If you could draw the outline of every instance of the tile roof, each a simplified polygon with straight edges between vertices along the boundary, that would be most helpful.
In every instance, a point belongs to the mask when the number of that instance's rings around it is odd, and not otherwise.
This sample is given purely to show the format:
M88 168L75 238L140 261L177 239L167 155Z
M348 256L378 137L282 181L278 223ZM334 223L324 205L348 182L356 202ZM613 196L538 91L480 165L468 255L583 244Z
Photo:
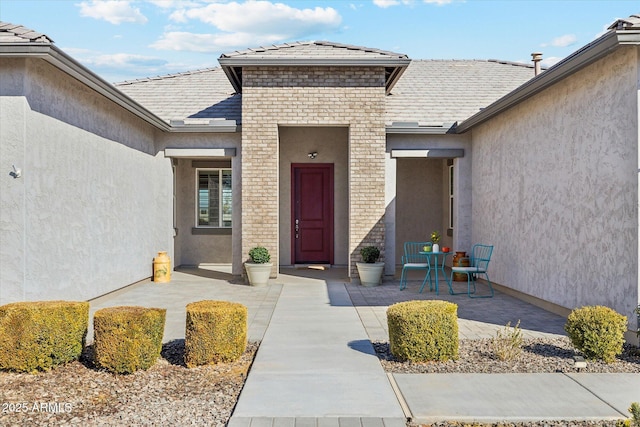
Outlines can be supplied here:
M491 60L413 60L386 100L386 122L417 122L427 125L440 125L464 120L499 98L513 90L534 76L533 66ZM166 121L188 119L226 119L241 122L241 94L237 95L220 67L203 70L124 82L115 84L117 88Z
M54 42L45 35L34 31L23 26L17 25L2 21L0 21L0 43L42 43L49 44Z
M217 67L208 69L115 83L115 87L166 121L190 119L222 119L235 120L240 124L241 114L241 95L234 94L234 90L222 69Z
M640 29L640 15L632 15L628 18L624 19L619 19L609 26L607 30L635 30Z
M534 66L494 60L413 60L391 92L386 101L386 122L418 122L422 125L429 126L462 121L534 77Z

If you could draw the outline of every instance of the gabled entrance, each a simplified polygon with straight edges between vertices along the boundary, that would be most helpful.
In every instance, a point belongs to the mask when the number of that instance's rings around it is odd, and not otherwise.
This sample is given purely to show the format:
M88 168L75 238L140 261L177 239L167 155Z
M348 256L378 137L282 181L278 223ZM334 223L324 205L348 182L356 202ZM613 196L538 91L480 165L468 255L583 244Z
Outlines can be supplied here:
M334 169L333 164L306 164L294 163L291 168L292 196L292 228L291 232L292 240L292 264L310 264L314 263L333 264L333 234L334 203L333 199L334 189Z

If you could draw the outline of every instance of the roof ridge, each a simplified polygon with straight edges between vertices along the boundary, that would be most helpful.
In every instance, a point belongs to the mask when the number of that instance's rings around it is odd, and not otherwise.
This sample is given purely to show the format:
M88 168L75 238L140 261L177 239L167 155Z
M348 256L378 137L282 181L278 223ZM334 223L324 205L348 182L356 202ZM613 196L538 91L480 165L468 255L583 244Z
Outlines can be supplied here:
M313 43L317 45L330 46L339 48L343 48L351 50L358 50L366 52L383 54L384 55L394 56L407 58L407 54L402 54L395 52L380 49L376 48L371 48L363 46L348 44L344 44L335 42L327 41L317 41Z
M136 79L123 81L114 83L114 86L120 86L153 81L162 80L173 78L204 73L222 69L220 67L211 67L202 69L190 70L180 72L155 76L144 77Z
M312 45L333 47L339 49L356 50L369 53L374 53L382 55L392 56L398 58L408 58L407 55L389 51L361 46L340 43L328 41L296 41L294 42L287 42L283 43L244 49L222 54L219 58L229 58L272 50L276 50L292 48L303 46L308 46Z
M23 39L28 42L49 43L53 43L53 40L44 34L40 33L28 28L18 24L14 24L4 21L0 21L0 33L3 32L10 33L14 36Z
M532 64L523 63L519 62L505 60L491 59L442 59L437 58L433 59L413 59L412 62L472 62L495 63L522 67L529 68L535 68Z

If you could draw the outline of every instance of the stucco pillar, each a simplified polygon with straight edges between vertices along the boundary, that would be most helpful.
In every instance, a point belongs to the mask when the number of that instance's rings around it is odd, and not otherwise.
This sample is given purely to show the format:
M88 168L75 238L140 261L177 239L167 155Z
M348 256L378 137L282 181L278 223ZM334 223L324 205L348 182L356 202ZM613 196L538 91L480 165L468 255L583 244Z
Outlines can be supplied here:
M472 238L472 172L471 167L472 163L471 156L471 149L466 149L464 157L454 159L454 218L453 241L453 250L461 250L466 251L470 250L473 243Z
M385 154L385 243L385 275L389 275L393 276L395 272L396 244L395 230L396 220L396 193L397 163L396 159L391 157L390 151Z

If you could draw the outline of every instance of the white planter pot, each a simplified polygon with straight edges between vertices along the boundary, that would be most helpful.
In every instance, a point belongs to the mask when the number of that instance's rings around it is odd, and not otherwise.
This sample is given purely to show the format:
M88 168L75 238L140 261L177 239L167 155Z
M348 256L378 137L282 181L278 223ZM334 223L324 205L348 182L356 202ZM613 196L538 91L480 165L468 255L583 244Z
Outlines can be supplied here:
M267 263L259 264L246 262L245 267L247 274L248 279L251 286L267 286L269 278L273 264L274 263Z
M356 264L360 278L361 285L367 287L377 286L381 284L381 280L384 268L384 263L380 262L374 263L367 263L357 262Z

